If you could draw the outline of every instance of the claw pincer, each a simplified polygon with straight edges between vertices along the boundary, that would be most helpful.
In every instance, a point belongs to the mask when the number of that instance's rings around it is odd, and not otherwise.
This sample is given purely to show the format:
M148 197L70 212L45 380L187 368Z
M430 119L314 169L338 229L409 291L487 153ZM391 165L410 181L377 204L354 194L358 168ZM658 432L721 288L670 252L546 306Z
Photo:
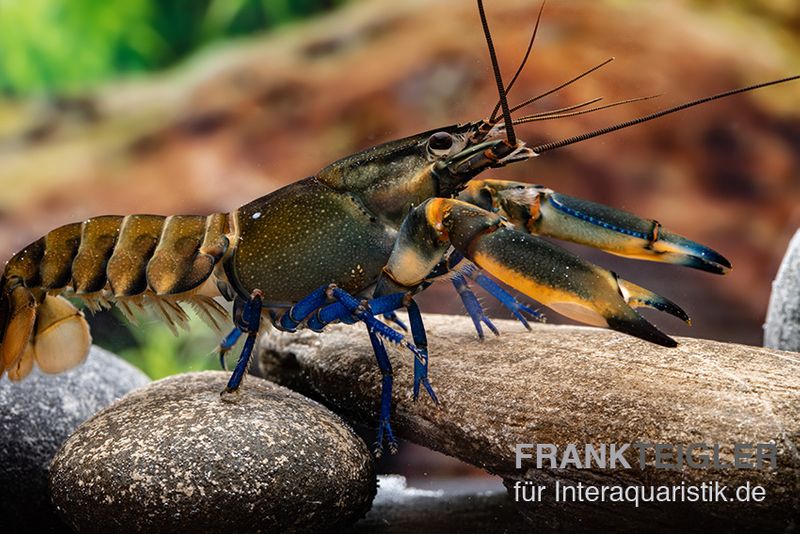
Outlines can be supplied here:
M377 293L400 286L413 287L417 278L434 268L433 262L451 246L490 274L564 315L589 324L608 327L666 346L675 346L676 342L664 334L634 311L634 307L649 306L669 313L688 321L688 316L674 303L615 275L539 238L519 231L499 216L474 205L454 199L430 199L414 210L401 227L400 236L376 289ZM419 266L416 272L408 270L410 263ZM429 239L419 239L426 235L436 237Z

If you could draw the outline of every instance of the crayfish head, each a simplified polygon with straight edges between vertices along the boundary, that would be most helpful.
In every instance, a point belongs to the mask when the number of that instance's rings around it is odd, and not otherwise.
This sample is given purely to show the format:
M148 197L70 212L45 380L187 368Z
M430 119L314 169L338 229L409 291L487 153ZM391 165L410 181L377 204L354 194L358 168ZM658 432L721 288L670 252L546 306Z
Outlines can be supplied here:
M510 142L506 136L504 126L499 123L493 124L483 120L471 124L471 131L466 137L462 148L443 157L434 162L432 172L437 179L441 196L454 195L464 188L468 182L480 173L489 168L499 168L515 162L525 161L537 155L534 151L527 147L523 141L517 140Z
M358 198L363 205L386 222L399 225L410 209L433 197L451 197L459 193L471 179L486 169L501 167L513 162L526 160L537 155L520 141L508 142L503 125L491 124L485 120L468 123L445 126L369 148L332 163L317 173L316 178L330 187Z

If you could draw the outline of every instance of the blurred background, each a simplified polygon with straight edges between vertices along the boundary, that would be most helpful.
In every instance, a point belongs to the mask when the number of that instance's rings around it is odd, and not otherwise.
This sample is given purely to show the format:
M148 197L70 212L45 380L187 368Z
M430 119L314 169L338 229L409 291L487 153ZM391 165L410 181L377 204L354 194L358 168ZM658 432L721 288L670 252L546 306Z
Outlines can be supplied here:
M176 214L227 211L316 171L327 163L374 144L447 124L486 117L497 98L475 4L467 0L106 0L0 0L0 261L56 226L97 215L139 213ZM789 238L800 225L800 82L725 100L561 150L496 173L496 177L544 184L559 191L632 211L719 250L732 261L735 270L725 278L660 264L627 261L592 250L571 247L585 257L680 303L694 319L691 330L666 316L649 316L669 333L759 345L771 283ZM593 114L523 126L517 134L532 144L558 139L726 89L800 73L800 4L793 0L552 0L547 7L531 61L512 92L512 103L536 95L613 56L617 59L599 72L531 106L530 112L559 108L600 96L609 101L662 93L663 97ZM138 328L131 328L115 314L103 313L91 318L96 342L121 354L156 378L190 369L215 368L215 337L199 320L189 334L174 338L166 327L145 317ZM487 6L505 76L512 74L525 49L540 4L533 0L506 0ZM419 298L424 312L464 313L449 284L438 284ZM388 469L414 473L468 469L404 449L408 453ZM494 317L509 316L488 298L485 302Z

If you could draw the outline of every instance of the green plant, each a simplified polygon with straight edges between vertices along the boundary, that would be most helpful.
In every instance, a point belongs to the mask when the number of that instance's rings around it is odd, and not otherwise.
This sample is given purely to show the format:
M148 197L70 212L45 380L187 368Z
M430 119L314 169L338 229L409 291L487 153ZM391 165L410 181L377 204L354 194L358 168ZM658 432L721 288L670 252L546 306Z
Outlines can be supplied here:
M122 349L119 355L140 369L153 379L157 379L183 372L213 369L219 369L219 362L215 348L219 341L219 335L215 333L192 313L188 331L181 331L177 337L159 320L149 319L141 320L139 325L131 327L130 331L139 346Z
M0 92L15 96L22 96L33 93L66 93L82 91L96 83L119 75L160 69L170 66L206 44L225 38L257 32L334 7L344 0L11 0L0 0Z

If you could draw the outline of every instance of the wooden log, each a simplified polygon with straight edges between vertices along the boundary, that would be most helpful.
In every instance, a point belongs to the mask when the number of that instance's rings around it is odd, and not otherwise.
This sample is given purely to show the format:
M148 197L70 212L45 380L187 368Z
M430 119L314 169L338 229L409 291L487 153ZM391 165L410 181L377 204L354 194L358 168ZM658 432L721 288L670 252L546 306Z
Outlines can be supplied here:
M438 409L428 398L412 401L413 361L408 351L391 350L395 376L393 427L398 436L464 460L503 477L513 498L515 481L529 481L547 487L540 502L522 505L523 512L539 525L554 528L672 530L701 531L709 528L781 530L795 524L800 508L800 354L682 337L678 348L666 349L606 330L579 327L536 325L530 334L511 321L496 321L504 335L479 342L467 317L426 316L429 339L431 380L442 402ZM380 377L364 327L338 325L321 335L306 331L295 334L272 333L261 340L260 364L263 375L323 401L350 420L374 423L378 405ZM732 463L735 444L775 444L776 468L745 469L655 468L650 448L644 470L635 463L631 469L575 468L538 468L529 461L516 469L516 444L555 444L562 448L568 445L639 443L679 445L699 443L720 446L720 461ZM732 489L745 484L764 487L764 502L674 502L629 504L554 501L555 483L606 486L672 487L721 484Z

